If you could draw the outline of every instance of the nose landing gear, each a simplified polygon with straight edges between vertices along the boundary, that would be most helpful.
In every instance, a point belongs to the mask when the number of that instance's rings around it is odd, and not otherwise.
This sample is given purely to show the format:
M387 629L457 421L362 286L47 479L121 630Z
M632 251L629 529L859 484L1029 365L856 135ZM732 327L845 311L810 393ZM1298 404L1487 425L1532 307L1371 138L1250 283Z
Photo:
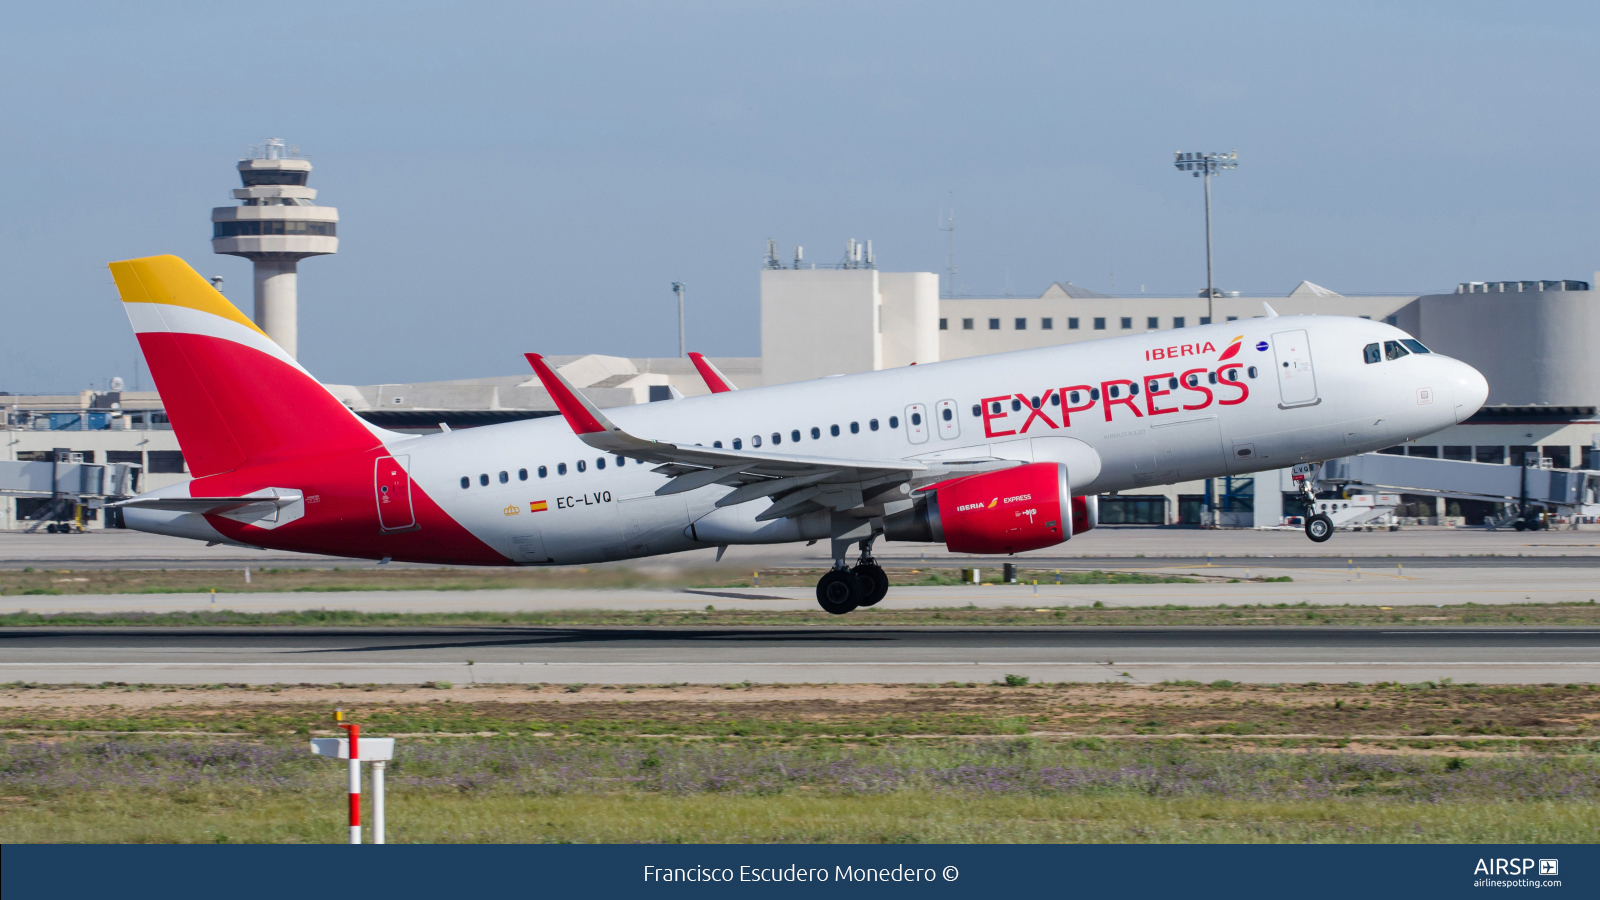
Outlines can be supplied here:
M1313 485L1313 474L1317 464L1299 464L1292 469L1292 476L1306 509L1305 533L1310 540L1320 543L1328 540L1332 537L1334 530L1333 522L1328 515L1316 512L1316 494Z
M834 615L846 614L860 607L871 607L886 597L889 587L888 577L871 553L872 537L860 542L861 555L854 567L846 567L843 550L848 547L848 542L840 542L835 549L837 555L833 569L820 579L817 588L818 601L823 610Z

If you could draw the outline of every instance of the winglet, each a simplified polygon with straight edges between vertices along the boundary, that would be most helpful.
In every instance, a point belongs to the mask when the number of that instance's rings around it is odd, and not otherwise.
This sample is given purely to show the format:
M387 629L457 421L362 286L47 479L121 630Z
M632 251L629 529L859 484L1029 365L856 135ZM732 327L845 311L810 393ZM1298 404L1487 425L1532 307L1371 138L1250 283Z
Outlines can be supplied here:
M577 435L616 431L616 427L586 398L581 395L565 378L551 368L540 354L526 352L525 357L569 424Z
M1274 318L1280 316L1267 302L1263 301L1263 305L1267 318Z
M694 365L712 393L723 393L737 390L703 354L691 351L688 355Z

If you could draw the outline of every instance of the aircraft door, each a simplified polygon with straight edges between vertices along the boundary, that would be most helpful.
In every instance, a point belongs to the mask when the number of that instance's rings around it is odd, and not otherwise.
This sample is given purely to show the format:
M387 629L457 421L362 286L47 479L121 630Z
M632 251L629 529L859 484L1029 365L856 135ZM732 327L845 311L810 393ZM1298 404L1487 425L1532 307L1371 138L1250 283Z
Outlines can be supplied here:
M960 437L959 417L955 400L942 400L936 406L935 414L940 437L947 440L954 439Z
M911 404L905 408L905 420L904 424L908 439L911 443L918 444L926 442L929 438L929 423L927 419L927 410L924 404Z
M1280 407L1286 408L1315 404L1319 402L1307 332L1303 329L1272 334L1272 342L1281 397Z
M408 472L409 456L382 456L375 461L375 493L380 529L384 532L406 531L417 527L411 500L411 486Z

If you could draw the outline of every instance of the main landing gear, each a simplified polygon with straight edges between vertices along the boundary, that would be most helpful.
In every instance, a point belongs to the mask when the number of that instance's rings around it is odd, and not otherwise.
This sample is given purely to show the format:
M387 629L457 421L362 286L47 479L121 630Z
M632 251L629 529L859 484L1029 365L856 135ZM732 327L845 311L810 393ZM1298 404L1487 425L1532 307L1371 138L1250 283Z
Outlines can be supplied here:
M822 609L831 614L842 615L861 607L873 606L885 597L890 586L887 575L871 554L872 538L860 542L861 555L855 567L847 567L842 554L835 560L833 569L820 579L817 588L817 598Z

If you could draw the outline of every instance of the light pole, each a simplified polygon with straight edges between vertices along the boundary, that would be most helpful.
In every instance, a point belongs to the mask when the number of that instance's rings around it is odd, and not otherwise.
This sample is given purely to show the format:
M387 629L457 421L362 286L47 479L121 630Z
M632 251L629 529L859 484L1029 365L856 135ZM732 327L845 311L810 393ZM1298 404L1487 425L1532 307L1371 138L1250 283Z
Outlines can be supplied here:
M1204 177L1207 281L1206 297L1208 301L1208 321L1214 321L1214 295L1211 229L1211 199L1210 178L1222 170L1237 168L1237 152L1217 153L1175 152L1175 167L1180 171L1190 171L1196 177Z
M678 310L680 358L686 358L685 328L684 323L684 297L685 287L683 283L675 282L671 284L677 298Z

